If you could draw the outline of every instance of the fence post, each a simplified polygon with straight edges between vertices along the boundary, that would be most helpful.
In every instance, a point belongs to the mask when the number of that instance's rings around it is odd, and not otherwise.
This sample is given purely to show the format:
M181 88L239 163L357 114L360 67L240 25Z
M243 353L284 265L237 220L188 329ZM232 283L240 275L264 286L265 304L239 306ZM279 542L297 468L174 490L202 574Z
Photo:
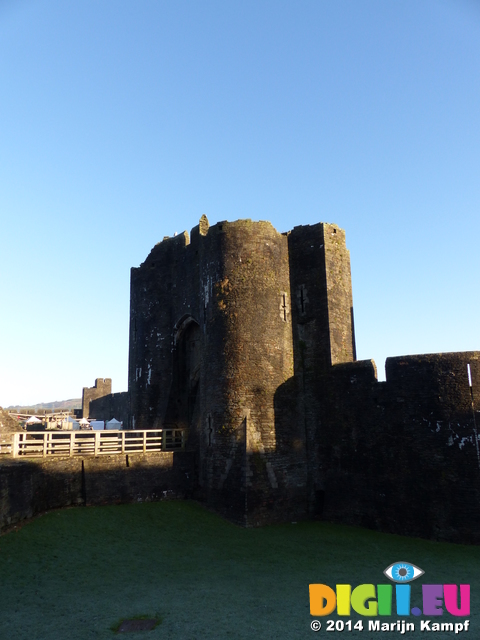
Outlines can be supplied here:
M101 432L99 431L94 431L94 438L95 436L94 445L94 453L96 457L98 455L99 443L99 437Z
M47 432L44 432L43 435L43 457L46 457L47 451L47 439L49 435Z
M21 433L14 433L13 444L13 457L18 457L19 453L19 437L24 435Z
M146 432L144 429L143 434L143 452L146 453Z
M125 433L123 430L121 433L121 450L122 454L125 453Z
M74 444L75 436L75 431L71 430L73 431L69 434L70 438L70 449L69 454L71 458L73 455Z

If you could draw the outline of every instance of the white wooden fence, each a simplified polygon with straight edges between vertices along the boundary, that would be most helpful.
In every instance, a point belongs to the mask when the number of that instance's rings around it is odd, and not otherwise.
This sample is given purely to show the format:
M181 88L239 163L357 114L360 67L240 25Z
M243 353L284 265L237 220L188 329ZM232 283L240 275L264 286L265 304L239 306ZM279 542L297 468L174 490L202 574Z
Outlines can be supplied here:
M152 452L181 450L185 448L186 430L182 429L162 429L158 430L142 430L120 431L113 430L97 431L63 431L25 432L15 433L12 444L13 457L28 457L104 455L146 453Z

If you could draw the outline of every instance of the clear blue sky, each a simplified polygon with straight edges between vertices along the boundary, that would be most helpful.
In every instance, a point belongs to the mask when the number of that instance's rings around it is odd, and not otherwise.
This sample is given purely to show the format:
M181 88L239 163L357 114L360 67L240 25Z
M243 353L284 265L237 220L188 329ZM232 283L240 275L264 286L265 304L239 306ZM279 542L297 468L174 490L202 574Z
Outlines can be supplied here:
M112 377L114 391L127 390L130 267L139 265L162 236L192 229L204 212L212 224L225 219L270 220L280 232L301 224L333 221L346 230L351 258L358 358L376 360L381 378L386 356L480 349L478 280L480 272L480 3L466 0L231 0L68 0L0 0L0 209L1 213L0 288L0 406L80 397L83 386L91 386L96 377Z

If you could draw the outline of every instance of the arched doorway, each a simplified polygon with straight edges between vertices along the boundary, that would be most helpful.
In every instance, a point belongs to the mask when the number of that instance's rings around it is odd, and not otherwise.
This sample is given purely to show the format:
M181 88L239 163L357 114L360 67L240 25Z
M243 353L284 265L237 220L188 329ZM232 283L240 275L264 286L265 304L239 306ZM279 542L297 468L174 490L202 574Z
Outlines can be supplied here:
M199 324L193 317L188 315L183 317L175 326L172 368L172 382L165 420L165 427L190 428L194 414L200 379L201 354L200 343L201 334Z

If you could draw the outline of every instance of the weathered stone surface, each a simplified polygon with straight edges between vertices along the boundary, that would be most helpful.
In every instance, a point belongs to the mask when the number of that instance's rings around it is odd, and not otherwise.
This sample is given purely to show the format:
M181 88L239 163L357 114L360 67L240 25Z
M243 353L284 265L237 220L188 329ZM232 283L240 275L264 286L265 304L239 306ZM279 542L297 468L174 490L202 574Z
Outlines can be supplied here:
M280 234L267 222L221 222L211 227L204 215L190 237L185 233L157 244L140 268L132 269L129 374L131 426L142 428L178 426L190 429L189 447L196 453L197 495L230 518L247 525L315 516L414 535L480 542L476 531L480 523L479 462L471 394L467 376L467 363L472 369L474 398L479 397L477 370L478 352L397 358L387 360L387 383L378 383L374 362L356 362L349 252L346 248L344 232L332 223L296 227L288 234Z
M377 382L372 361L334 366L331 373L320 384L321 391L328 400L322 404L319 422L322 426L316 439L319 464L319 484L324 492L325 504L324 517L335 520L403 534L446 540L480 543L480 462L476 441L476 398L480 398L480 352L467 352L388 358L386 367L387 382ZM467 364L471 368L472 390L469 386Z
M9 433L13 433L21 430L18 421L11 417L9 413L0 407L0 433L4 434Z
M108 421L114 418L123 423L123 428L128 430L129 426L130 405L128 392L123 392L106 395L95 399L90 400L89 409L89 417L97 420Z
M8 412L0 407L0 448L5 446L8 448L11 444L14 433L21 430L18 421L11 417Z
M122 457L86 458L79 473L77 460L54 465L20 462L17 469L0 468L1 509L11 517L81 500L94 504L192 494L239 524L251 525L316 517L404 534L461 542L480 543L480 457L477 425L480 408L480 351L389 358L386 364L387 382L378 382L374 361L356 361L350 265L344 232L332 223L297 227L283 235L266 222L221 222L211 227L204 215L197 228L157 244L140 268L132 268L128 394L108 394L108 379L83 392L94 417L123 419L128 429L186 428L189 432L186 452L155 454L158 458Z
M112 381L109 377L105 379L99 378L95 380L95 384L92 388L83 387L82 398L82 418L89 418L90 403L91 401L111 394Z
M52 509L75 505L94 505L150 501L177 498L183 499L192 496L194 472L193 454L186 452L162 452L139 455L92 456L64 458L3 459L0 463L0 531L23 520Z

